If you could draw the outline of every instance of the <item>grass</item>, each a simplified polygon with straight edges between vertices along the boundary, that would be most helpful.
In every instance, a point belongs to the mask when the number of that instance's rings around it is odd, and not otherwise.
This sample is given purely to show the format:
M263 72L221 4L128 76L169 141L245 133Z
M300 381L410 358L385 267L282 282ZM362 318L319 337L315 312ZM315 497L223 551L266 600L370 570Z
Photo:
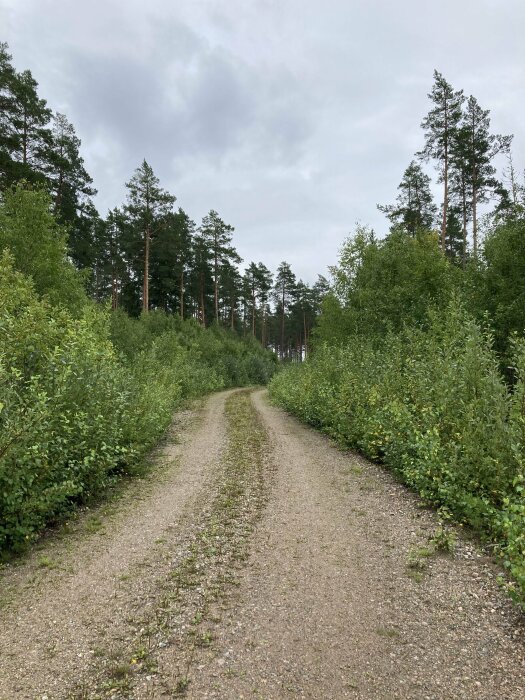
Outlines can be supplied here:
M42 555L38 560L38 567L42 569L54 569L58 567L58 566L57 562L52 559L48 556L46 555Z
M455 532L451 529L440 526L427 538L427 544L415 546L410 549L407 559L407 572L410 578L419 583L423 580L424 574L427 573L429 566L429 560L437 554L444 553L454 555L457 539Z
M400 637L399 633L396 629L389 627L379 627L376 629L376 633L380 636L393 639Z

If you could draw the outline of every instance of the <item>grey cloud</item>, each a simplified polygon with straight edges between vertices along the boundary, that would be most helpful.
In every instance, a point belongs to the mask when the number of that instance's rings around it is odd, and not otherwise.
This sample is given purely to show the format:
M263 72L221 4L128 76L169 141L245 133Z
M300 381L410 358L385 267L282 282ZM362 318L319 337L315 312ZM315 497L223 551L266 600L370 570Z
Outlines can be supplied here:
M53 108L67 112L82 139L84 158L99 190L100 211L119 204L125 196L124 184L144 156L191 216L197 220L212 206L236 227L236 242L243 257L275 264L287 258L301 277L311 280L335 260L340 243L358 218L383 234L388 228L375 203L392 201L404 169L423 142L419 124L427 111L433 68L439 68L455 87L476 95L482 107L491 109L494 131L515 133L514 155L517 168L525 167L525 129L520 119L524 87L525 46L521 37L525 11L522 0L473 0L455 1L407 0L401 4L383 0L326 0L319 2L264 0L159 0L146 4L141 0L93 0L88 4L59 0L0 0L0 14L17 67L30 68L41 85L41 92Z

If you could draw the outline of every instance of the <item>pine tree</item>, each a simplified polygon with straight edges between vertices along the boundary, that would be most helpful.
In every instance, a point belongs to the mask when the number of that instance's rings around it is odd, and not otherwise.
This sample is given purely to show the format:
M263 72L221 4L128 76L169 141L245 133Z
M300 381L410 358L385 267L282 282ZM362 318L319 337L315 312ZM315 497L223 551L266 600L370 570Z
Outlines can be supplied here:
M166 224L165 218L172 210L176 197L160 187L159 179L155 175L150 165L144 160L141 166L135 170L133 177L126 185L128 189L128 200L125 210L136 230L143 239L143 281L142 310L146 313L149 309L150 248L152 240Z
M508 164L503 173L504 182L499 183L494 190L494 194L498 200L495 210L495 214L499 220L508 221L514 220L522 218L525 210L525 173L521 183L515 169L512 155L509 148L507 159Z
M256 330L256 302L258 285L257 284L258 270L255 262L251 262L245 272L244 280L247 291L248 289L248 294L250 306L251 324L252 334L255 338Z
M51 161L47 173L54 201L54 213L61 222L74 224L80 212L97 192L92 185L92 179L85 170L84 163L79 151L81 143L75 132L73 125L68 121L65 115L57 113L53 118L52 147L50 154Z
M444 252L446 248L446 229L449 198L449 175L451 151L462 114L462 105L464 101L463 91L454 91L452 87L436 69L434 75L434 84L432 90L428 95L434 105L423 121L421 125L425 132L426 141L424 149L420 154L426 161L432 158L437 160L437 166L440 173L440 180L444 185L442 212L441 239L441 247Z
M150 299L153 306L165 309L170 312L177 310L180 316L184 318L184 297L185 281L192 255L192 236L195 230L195 224L181 208L176 212L170 212L164 217L162 230L151 252L150 281Z
M266 341L266 331L267 309L269 297L269 293L272 287L272 275L268 268L261 262L257 263L251 262L245 273L244 280L244 284L247 290L247 296L249 300L249 306L251 319L252 335L256 338L257 316L257 309L259 304L260 318L260 340L263 345Z
M115 310L119 307L124 283L127 277L127 271L124 258L123 243L123 238L122 234L128 224L124 212L117 208L109 212L102 229L99 229L103 237L103 258L102 258L106 275L110 279L111 301L112 309Z
M236 315L239 301L242 295L242 278L240 273L236 266L231 264L229 261L225 261L222 266L220 278L220 298L223 309L223 317L229 319L229 324L232 331L235 330Z
M22 179L33 182L44 181L50 158L52 137L49 125L51 118L51 111L47 106L45 100L39 98L37 92L38 85L30 71L17 72L12 66L7 44L3 43L0 47L0 183L4 188Z
M240 263L241 259L233 246L231 246L233 227L227 224L221 219L216 211L212 210L203 218L200 230L201 236L204 243L208 249L213 271L214 299L214 313L216 324L219 320L219 282L221 267L226 263Z
M14 164L12 153L16 145L16 141L13 123L15 111L15 103L13 91L13 84L16 78L16 73L11 63L12 57L8 52L8 47L6 43L0 43L0 188L5 189L16 180L16 176L13 174Z
M378 205L378 209L387 215L394 226L400 226L412 235L422 228L431 229L437 210L430 189L430 178L423 171L420 165L413 160L403 174L403 178L398 187L399 194L394 205Z
M266 347L267 341L267 327L268 305L270 292L273 284L273 278L269 269L260 261L257 266L257 273L258 295L261 317L261 334L260 338L262 346Z
M450 171L449 186L451 206L455 208L457 214L459 209L461 219L462 233L462 259L463 267L466 263L467 258L468 236L468 225L472 217L471 202L471 183L469 163L469 151L470 151L468 130L461 124L456 132L450 155Z
M276 310L280 316L280 339L279 348L281 360L285 358L285 318L290 305L293 300L293 294L296 284L296 279L288 262L282 261L277 269L273 291L276 305Z
M476 259L478 250L477 209L479 203L488 201L489 196L497 188L499 184L495 177L496 170L492 163L495 156L499 153L509 151L512 136L494 135L490 133L490 110L482 110L475 98L471 95L468 100L462 124L464 130L466 145L466 164L468 176L470 180L473 244L473 254Z
M190 273L190 286L193 302L193 310L195 317L199 319L200 323L205 327L208 316L208 311L212 311L208 306L208 291L213 289L213 276L210 264L210 252L207 243L199 230L193 240L193 249L192 254L193 264Z
M49 128L52 114L45 101L39 98L37 92L38 83L33 79L31 71L27 70L17 74L12 82L12 91L14 108L11 117L12 142L11 157L16 165L13 174L17 180L23 178L33 182L44 181L48 165L51 159L52 145L52 134Z

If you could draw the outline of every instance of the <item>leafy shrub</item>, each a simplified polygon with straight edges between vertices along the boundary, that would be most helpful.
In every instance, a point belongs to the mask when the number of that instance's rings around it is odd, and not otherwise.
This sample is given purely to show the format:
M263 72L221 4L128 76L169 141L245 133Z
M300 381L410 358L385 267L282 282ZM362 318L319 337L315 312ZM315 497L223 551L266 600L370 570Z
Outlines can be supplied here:
M47 301L38 299L29 280L12 269L13 259L5 253L0 261L0 440L0 548L10 545L20 545L70 501L81 494L88 495L103 484L109 471L126 456L127 447L122 441L122 430L128 395L114 349L105 336L106 320L95 309L87 307L80 318L74 319L68 311L53 307Z
M496 541L525 601L525 502L524 493L525 417L525 343L516 343L514 352L519 381L513 392L508 388L500 374L491 339L465 312L455 300L443 313L430 313L424 330L417 327L386 336L381 342L355 336L343 347L322 346L302 367L292 367L276 375L270 383L270 394L276 402L302 419L322 429L347 446L361 450L370 457L382 460L428 501L445 508L454 517L485 533Z
M245 343L226 331L203 329L196 323L153 312L135 321L120 313L110 314L85 301L73 311L52 304L49 298L37 294L32 279L14 270L14 257L6 251L0 259L0 549L23 547L49 520L103 488L117 471L132 471L140 458L158 439L169 425L173 411L183 400L226 387L258 382L269 377L275 366L273 355L250 341Z

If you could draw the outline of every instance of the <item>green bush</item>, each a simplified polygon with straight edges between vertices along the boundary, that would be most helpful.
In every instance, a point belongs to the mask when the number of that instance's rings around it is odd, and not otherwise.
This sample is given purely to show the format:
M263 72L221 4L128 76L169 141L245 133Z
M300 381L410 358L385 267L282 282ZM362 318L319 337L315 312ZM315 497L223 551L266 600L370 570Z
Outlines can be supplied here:
M18 549L33 538L48 521L103 488L117 471L132 472L141 457L159 438L169 425L173 411L183 400L234 385L258 383L268 378L275 367L273 355L250 341L245 342L220 329L203 329L196 323L153 312L136 321L123 314L105 312L86 301L71 312L36 293L34 282L14 269L14 257L6 251L0 259L0 549Z
M497 542L525 601L525 512L524 479L525 433L525 343L515 343L515 362L519 377L513 392L507 387L500 373L491 338L465 312L457 302L452 302L444 313L430 313L425 328L415 328L386 336L381 342L355 336L343 347L322 346L302 367L292 367L276 375L270 385L271 396L279 404L302 419L322 429L345 445L362 451L370 457L382 460L428 501L441 507L452 516L485 533Z
M127 448L122 439L122 428L128 396L114 349L106 337L106 319L93 308L87 307L80 318L74 319L68 311L51 306L47 301L38 299L29 280L13 269L11 256L4 254L0 261L0 385L2 389L0 402L0 547L20 545L70 501L81 494L88 495L103 484L108 472L126 457Z

